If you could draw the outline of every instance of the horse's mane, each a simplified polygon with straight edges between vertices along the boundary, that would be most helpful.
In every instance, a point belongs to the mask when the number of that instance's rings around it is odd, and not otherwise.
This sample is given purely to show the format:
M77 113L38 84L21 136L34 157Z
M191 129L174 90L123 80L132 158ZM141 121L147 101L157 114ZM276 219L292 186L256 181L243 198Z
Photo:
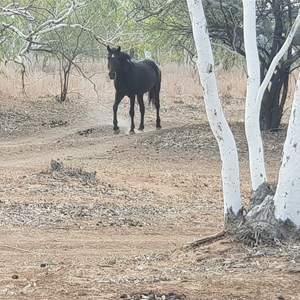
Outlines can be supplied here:
M133 62L132 59L132 57L128 54L124 52L120 51L119 56L120 60L124 61Z

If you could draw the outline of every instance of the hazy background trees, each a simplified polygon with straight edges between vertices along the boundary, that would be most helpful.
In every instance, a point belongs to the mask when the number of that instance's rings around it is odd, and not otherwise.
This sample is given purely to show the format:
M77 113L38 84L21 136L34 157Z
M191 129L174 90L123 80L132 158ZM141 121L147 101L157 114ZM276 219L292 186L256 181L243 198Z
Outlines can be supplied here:
M17 2L9 0L3 0L0 6L0 58L5 61L13 61L19 64L22 76L26 75L36 58L57 59L61 67L61 100L65 101L70 71L81 61L106 57L105 44L119 45L138 59L144 58L146 51L151 51L152 57L160 63L177 62L193 65L193 59L196 53L193 41L191 25L186 2L178 0L115 0L109 1L91 0L87 1L29 0ZM244 46L242 12L242 0L205 0L204 7L217 64L221 67L228 69L236 65L244 64L245 50ZM287 0L267 1L257 1L257 24L258 42L262 81L272 60L282 45L292 23L296 17L298 1ZM261 128L265 130L278 130L286 101L290 75L299 65L298 61L300 56L300 34L298 34L286 55L281 61L272 78L264 97L261 113Z
M106 51L106 47L100 47L110 43L119 43L120 40L127 39L126 23L128 19L125 13L126 10L124 1L99 1L95 0L89 1L59 1L55 0L45 1L22 1L18 3L9 0L0 5L0 59L6 63L12 61L19 65L22 78L23 92L26 95L25 86L25 76L35 65L37 61L43 61L43 66L47 66L47 61L57 60L59 65L61 90L57 98L61 101L66 101L70 76L72 68L75 68L80 75L85 76L84 71L80 68L79 63L96 58L99 62L99 57L104 57Z

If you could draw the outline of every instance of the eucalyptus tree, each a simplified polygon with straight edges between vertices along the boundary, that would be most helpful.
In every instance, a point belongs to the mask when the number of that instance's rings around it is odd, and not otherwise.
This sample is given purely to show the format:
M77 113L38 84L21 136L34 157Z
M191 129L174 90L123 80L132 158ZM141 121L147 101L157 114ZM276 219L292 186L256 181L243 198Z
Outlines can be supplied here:
M261 79L263 80L274 58L284 43L291 27L296 18L299 5L298 1L288 0L278 0L276 1L257 1L258 44L261 66ZM290 75L293 70L299 66L298 61L300 57L300 44L297 44L295 39L289 46L288 49L282 58L271 78L270 83L264 94L261 111L260 123L263 130L268 129L273 130L277 130L280 124L286 102Z
M287 0L279 0L275 1L267 0L261 0L256 2L257 45L260 64L261 81L264 79L273 59L285 41L287 35L296 17L299 4L297 1ZM226 0L222 1L206 0L204 3L211 38L213 42L219 46L227 48L236 52L241 55L245 56L245 39L243 35L243 25L241 0ZM260 115L260 126L262 130L276 130L279 128L286 101L290 75L293 70L300 65L295 63L300 57L300 49L295 40L294 43L291 43L288 50L282 58L280 63L277 67L264 94Z
M267 181L266 170L265 171L263 144L260 131L259 122L260 105L256 105L256 99L260 85L260 72L259 57L257 45L256 30L256 10L255 6L256 2L255 0L243 0L243 19L244 39L247 68L247 90L245 110L245 131L248 144L249 154L249 163L251 179L252 189L255 190L262 184Z
M220 99L218 94L213 53L207 29L207 25L201 1L187 0L193 30L193 34L198 57L197 64L203 90L206 111L212 131L218 143L222 164L222 179L223 187L224 207L225 225L230 224L231 221L241 217L243 211L240 194L240 184L238 155L235 141L232 133L224 115Z
M298 148L300 141L300 74L297 83L284 150L282 165L280 169L278 185L276 192L267 190L268 185L264 177L261 184L257 189L255 197L250 202L250 210L243 216L241 202L238 198L240 189L239 184L238 167L235 142L223 114L218 96L212 52L202 2L198 0L187 0L198 58L197 64L204 93L204 99L210 125L218 142L223 166L222 171L224 202L225 225L236 227L235 233L242 232L241 236L249 234L254 242L259 242L260 235L270 242L282 239L298 239L300 226L300 202L298 198L300 190L300 152ZM300 7L297 16L282 46L272 61L268 70L264 81L259 85L259 71L257 56L257 51L250 48L251 42L256 41L255 18L255 0L244 0L244 26L246 49L246 54L248 62L248 89L247 102L248 110L247 115L250 120L246 126L257 123L252 129L254 134L248 134L248 144L258 138L260 139L258 113L263 97L263 92L267 88L267 84L280 60L288 50L300 25ZM264 174L264 165L259 161L263 158L262 151L249 151L253 158L252 162L257 168L250 168L251 172L257 173L257 170ZM229 160L233 165L229 168L225 167ZM230 183L230 188L228 192L225 183ZM255 42L251 47L256 47ZM231 192L231 198L227 197ZM234 170L235 177L232 176Z
M149 31L145 36L155 50L157 45L167 53L172 53L172 50L182 49L176 52L180 55L184 52L193 57L196 53L192 38L191 24L188 15L185 1L175 0L134 0L136 8L135 18L139 24ZM300 1L286 0L261 0L256 2L256 13L257 35L258 52L260 64L261 81L263 80L273 59L283 44L290 28L296 17ZM204 0L203 5L214 51L219 54L218 60L225 60L226 64L231 65L225 57L237 58L239 62L245 55L245 46L243 32L243 17L242 0ZM290 75L294 69L299 66L297 62L300 57L300 33L294 39L288 50L277 67L265 92L260 115L260 125L262 130L278 130L286 101ZM232 53L238 54L234 57Z

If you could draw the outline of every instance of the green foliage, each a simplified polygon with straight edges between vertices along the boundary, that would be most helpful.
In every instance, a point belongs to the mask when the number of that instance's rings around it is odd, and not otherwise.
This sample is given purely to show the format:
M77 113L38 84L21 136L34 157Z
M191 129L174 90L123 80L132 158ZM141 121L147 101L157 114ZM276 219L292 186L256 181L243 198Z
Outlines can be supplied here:
M175 1L170 5L168 5L168 1L148 0L136 0L132 2L132 10L129 12L135 22L131 22L131 28L135 33L135 38L131 42L141 56L144 51L149 50L151 51L154 58L161 62L182 61L188 57L193 56L194 50L194 45L193 41L190 21L185 1Z
M13 5L11 0L4 0L0 5L0 59L13 60L20 59L27 59L31 51L43 51L43 55L49 55L50 51L55 54L62 53L67 56L73 55L75 47L79 55L95 56L99 56L99 49L103 48L102 55L106 49L96 41L95 35L103 39L103 44L119 42L125 34L125 11L123 1L117 0L106 1L96 0L86 1L86 4L73 11L61 22L54 21L48 26L43 26L53 20L58 20L67 13L68 10L74 2L70 0L34 0L21 1ZM38 33L46 28L47 30L41 34ZM11 9L11 13L8 13L7 7ZM63 26L57 26L59 22Z
M36 52L38 48L70 53L76 48L80 57L106 57L106 44L113 46L120 45L124 50L134 52L136 57L140 59L144 57L144 51L151 51L153 58L162 63L176 61L180 62L193 58L195 51L191 26L186 1L178 0L113 0L109 1L97 0L86 0L86 5L70 14L63 22L66 26L58 28L54 31L50 31L40 36L31 46ZM7 28L5 24L14 26L27 36L48 20L59 18L74 1L68 0L22 0L11 7L16 8L23 8L23 14L16 14L12 15L1 13L1 8L15 2L11 0L2 0L0 6L0 59L15 60L26 41L11 28ZM241 0L203 0L210 35L215 49L217 63L225 65L240 63L241 55L244 56L242 24L242 5ZM258 1L258 19L271 19L272 15L268 9L270 1ZM95 36L101 39L101 45L96 41ZM278 3L287 3L287 0L279 0ZM290 21L284 14L287 25ZM20 55L29 56L26 51ZM45 51L42 55L50 55ZM261 27L266 28L265 22ZM234 52L240 54L235 56ZM273 25L269 22L269 27Z

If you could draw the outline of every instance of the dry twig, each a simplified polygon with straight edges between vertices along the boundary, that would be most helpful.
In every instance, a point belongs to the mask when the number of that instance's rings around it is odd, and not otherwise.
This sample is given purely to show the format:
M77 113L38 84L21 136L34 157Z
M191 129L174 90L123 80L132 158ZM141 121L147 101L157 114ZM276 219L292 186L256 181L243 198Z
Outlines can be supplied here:
M197 247L203 244L207 243L212 242L219 239L224 237L226 232L227 231L222 231L216 234L205 237L199 240L197 240L189 244L189 247L193 247L191 248Z

